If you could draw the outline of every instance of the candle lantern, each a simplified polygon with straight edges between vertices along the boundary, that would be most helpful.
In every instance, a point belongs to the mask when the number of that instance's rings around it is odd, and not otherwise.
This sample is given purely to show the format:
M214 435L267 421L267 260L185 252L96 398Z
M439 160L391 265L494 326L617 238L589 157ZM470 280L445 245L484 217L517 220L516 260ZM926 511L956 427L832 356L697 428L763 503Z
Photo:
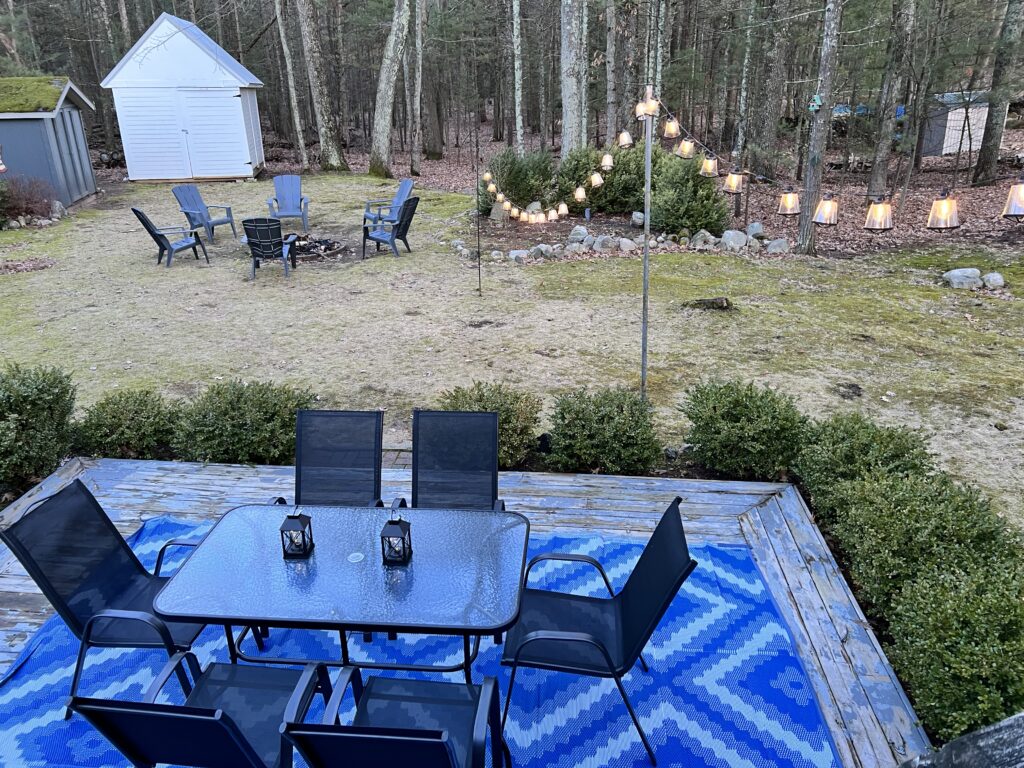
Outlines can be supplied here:
M833 226L837 224L838 220L838 202L831 193L825 193L817 206L812 220L814 224L825 226Z
M713 178L718 178L718 161L716 156L710 153L703 158L699 174L704 177Z
M933 230L948 230L955 229L960 226L957 200L950 196L950 191L944 189L937 199L933 201L926 227Z
M609 152L603 155L601 162L601 169L607 172L613 169L614 165L614 161L613 157Z
M287 515L280 528L282 554L285 559L304 559L309 557L314 547L311 520L309 516L300 513Z
M405 565L409 563L412 555L411 526L409 522L404 520L399 516L386 522L380 534L381 542L382 559L384 565Z
M800 203L799 194L794 190L792 186L787 186L781 196L777 214L784 216L790 216L799 215L800 211Z
M740 168L736 167L726 177L722 190L725 194L741 194L743 190L743 174Z
M1024 220L1024 174L1021 174L1014 184L1011 187L1002 214L1003 217L1017 222Z
M892 207L890 202L885 198L881 196L874 198L869 207L864 225L864 229L877 232L886 231L893 229Z

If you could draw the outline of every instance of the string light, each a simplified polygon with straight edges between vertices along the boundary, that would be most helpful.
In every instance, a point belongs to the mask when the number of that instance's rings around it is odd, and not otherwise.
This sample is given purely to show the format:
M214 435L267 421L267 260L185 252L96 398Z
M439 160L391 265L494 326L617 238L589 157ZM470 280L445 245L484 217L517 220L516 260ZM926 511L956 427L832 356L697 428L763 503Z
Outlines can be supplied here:
M699 173L702 177L714 178L718 178L718 161L715 155L710 152L704 156Z
M927 228L934 230L950 230L958 228L960 225L957 200L950 196L949 190L943 189L939 196L932 204L927 223Z
M547 219L549 221L555 221L559 218L555 208L552 208L548 210Z
M520 208L513 206L510 214L512 219L518 219L520 215Z
M618 136L617 141L619 147L625 149L631 147L633 144L633 140L630 134L627 130L623 130Z
M691 159L695 156L696 150L695 142L691 139L682 139L676 146L674 149L674 153L678 156L684 159Z
M668 139L677 138L681 132L679 122L674 118L669 118L665 124L663 131L663 136Z
M777 214L783 216L792 216L800 214L800 200L799 195L792 186L787 186L781 196Z
M601 162L601 169L607 172L612 170L614 166L614 160L610 152L603 155Z
M503 193L499 192L498 192L496 196L496 201L500 203L502 203L505 201L505 197Z
M835 226L838 222L838 203L831 193L825 193L822 197L817 206L812 220L814 224L825 226Z
M893 229L893 221L891 204L887 198L880 196L875 198L870 205L865 220L864 229L877 232L886 231Z
M1010 188L1005 206L1001 215L1006 219L1018 222L1024 220L1024 174L1021 174L1016 181Z
M491 172L487 171L485 171L482 177L484 182L487 183L491 182L493 179Z
M595 188L602 186L604 182L603 178L599 172L595 171L590 177L590 182L592 187Z
M576 202L581 203L586 200L586 194L585 190L582 186L578 186L574 193L574 198Z
M525 210L521 210L519 214L519 219L521 222L528 223L530 219L529 213Z
M486 190L487 189L488 194L493 194L497 192L497 188L495 184L492 182L488 183Z
M740 168L734 167L727 176L723 185L722 191L727 194L741 194L743 190L743 184L744 176Z
M507 212L511 211L512 207L512 205L510 201L506 200L504 200L502 204L502 206L503 210Z
M569 212L567 204L564 202L560 202L557 211L559 217L567 216Z

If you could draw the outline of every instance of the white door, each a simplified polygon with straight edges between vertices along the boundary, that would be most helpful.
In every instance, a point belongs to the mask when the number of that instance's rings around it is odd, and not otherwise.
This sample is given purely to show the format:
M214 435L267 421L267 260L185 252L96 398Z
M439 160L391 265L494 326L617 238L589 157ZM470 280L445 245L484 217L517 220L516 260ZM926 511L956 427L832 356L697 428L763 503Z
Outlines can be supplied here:
M249 162L248 147L240 95L237 89L182 89L179 96L183 118L182 122L193 178L246 177L252 175L252 167Z
M158 179L186 179L192 176L179 99L172 88L116 88L113 92L123 146L126 158L129 178L133 180Z

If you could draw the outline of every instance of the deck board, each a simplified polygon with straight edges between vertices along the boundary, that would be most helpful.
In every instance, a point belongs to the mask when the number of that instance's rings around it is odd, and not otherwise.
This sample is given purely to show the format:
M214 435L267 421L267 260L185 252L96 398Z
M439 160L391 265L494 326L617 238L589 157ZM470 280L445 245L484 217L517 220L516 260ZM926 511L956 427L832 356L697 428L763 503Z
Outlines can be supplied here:
M800 496L792 486L781 484L539 473L502 472L498 487L509 508L527 515L535 532L588 533L646 538L673 497L682 497L681 511L689 538L694 542L741 544L749 547L789 629L845 768L892 768L907 758L929 751L929 744L903 691ZM195 521L213 520L235 506L293 496L294 468L135 461L74 459L0 513L0 527L6 527L33 503L78 476L87 484L124 535L130 534L151 516L172 515ZM0 545L0 672L8 667L30 635L52 614L50 607L10 553ZM385 500L411 494L409 469L384 469L381 494Z

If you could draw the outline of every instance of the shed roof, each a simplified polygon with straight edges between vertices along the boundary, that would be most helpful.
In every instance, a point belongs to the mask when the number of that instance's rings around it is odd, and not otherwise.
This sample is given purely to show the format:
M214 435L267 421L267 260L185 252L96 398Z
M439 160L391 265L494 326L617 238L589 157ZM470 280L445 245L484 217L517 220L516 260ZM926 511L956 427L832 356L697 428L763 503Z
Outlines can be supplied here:
M113 87L117 78L128 62L136 59L143 60L154 47L162 45L168 38L164 33L157 38L156 34L165 23L171 24L175 34L179 33L201 51L242 86L247 87L260 87L264 84L251 72L228 53L194 23L163 12L103 80L100 85L105 88Z
M52 117L68 98L80 108L94 109L94 105L67 77L45 76L0 78L0 119L15 119Z

